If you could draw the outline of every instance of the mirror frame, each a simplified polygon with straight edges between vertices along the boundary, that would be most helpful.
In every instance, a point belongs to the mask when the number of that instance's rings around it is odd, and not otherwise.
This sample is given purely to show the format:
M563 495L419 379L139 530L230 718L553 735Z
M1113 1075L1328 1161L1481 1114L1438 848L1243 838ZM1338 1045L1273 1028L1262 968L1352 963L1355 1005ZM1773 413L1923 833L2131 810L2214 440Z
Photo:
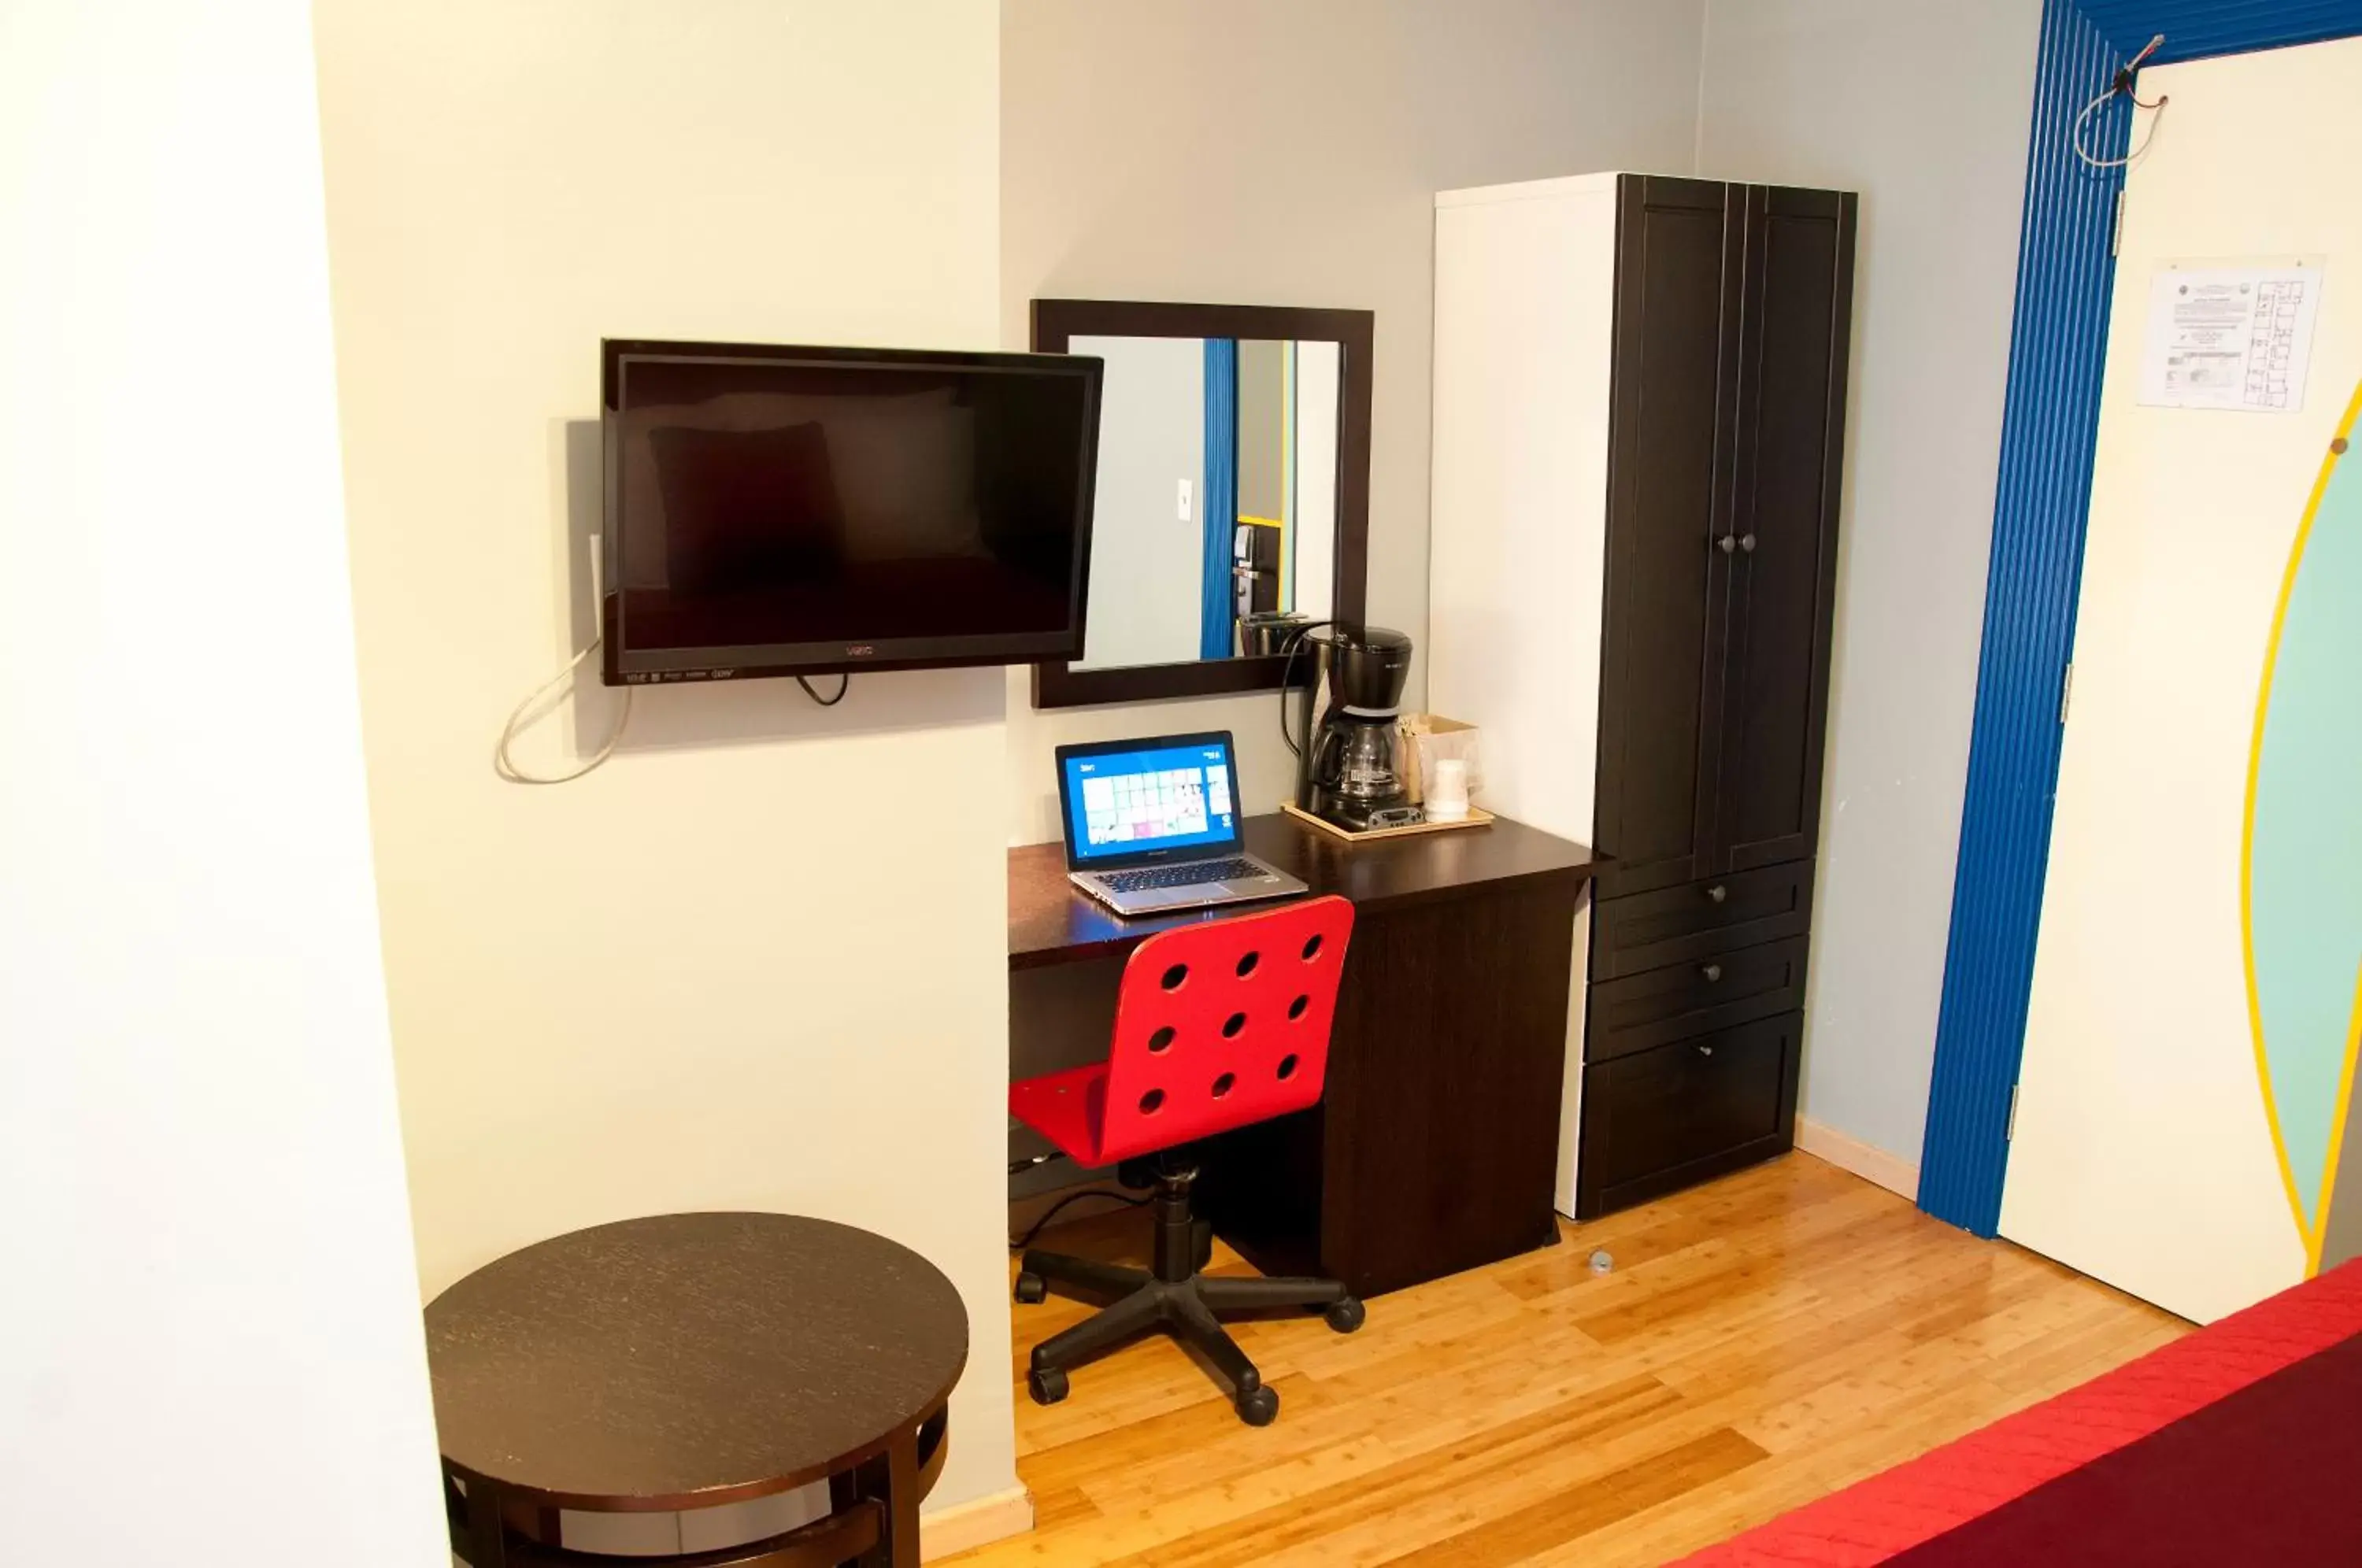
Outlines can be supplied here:
M1031 304L1031 349L1063 354L1076 336L1334 341L1340 345L1340 397L1333 620L1360 623L1365 613L1374 314L1370 311L1125 301L1035 298ZM1079 670L1065 661L1033 665L1032 704L1037 710L1278 690L1286 680L1285 656L1270 655Z

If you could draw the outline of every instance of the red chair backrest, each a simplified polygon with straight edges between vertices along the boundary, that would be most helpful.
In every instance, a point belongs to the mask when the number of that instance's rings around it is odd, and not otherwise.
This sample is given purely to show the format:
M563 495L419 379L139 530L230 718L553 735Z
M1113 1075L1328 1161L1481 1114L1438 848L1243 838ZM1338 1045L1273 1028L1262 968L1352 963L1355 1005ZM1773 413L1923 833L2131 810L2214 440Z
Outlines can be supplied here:
M1340 980L1355 914L1344 898L1330 896L1158 933L1134 948L1122 977L1109 1055L1101 1139L1103 1157L1109 1162L1142 1155L1309 1107L1320 1100Z

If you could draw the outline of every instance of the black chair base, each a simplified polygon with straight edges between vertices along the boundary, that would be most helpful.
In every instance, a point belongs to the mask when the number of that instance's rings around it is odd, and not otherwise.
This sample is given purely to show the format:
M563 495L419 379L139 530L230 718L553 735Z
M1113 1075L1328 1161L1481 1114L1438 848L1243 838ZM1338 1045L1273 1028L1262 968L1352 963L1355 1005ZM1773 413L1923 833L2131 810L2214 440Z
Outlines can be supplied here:
M1052 1282L1109 1302L1092 1317L1044 1341L1032 1351L1027 1386L1037 1404L1055 1404L1068 1395L1068 1371L1152 1328L1162 1327L1199 1353L1229 1387L1240 1417L1253 1426L1266 1425L1277 1416L1278 1397L1220 1323L1218 1314L1292 1307L1321 1308L1330 1328L1343 1334L1362 1327L1365 1310L1339 1280L1216 1276L1201 1274L1187 1198L1195 1169L1181 1169L1157 1177L1155 1266L1145 1270L1029 1248L1022 1256L1014 1296L1021 1304L1043 1301Z

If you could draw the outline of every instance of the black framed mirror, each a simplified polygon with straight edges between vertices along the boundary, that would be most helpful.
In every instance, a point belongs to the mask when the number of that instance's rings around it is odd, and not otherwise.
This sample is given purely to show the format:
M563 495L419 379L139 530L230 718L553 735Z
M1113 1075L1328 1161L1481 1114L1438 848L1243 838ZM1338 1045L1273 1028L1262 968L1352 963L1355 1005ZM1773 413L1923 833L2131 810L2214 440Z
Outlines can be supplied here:
M1054 708L1275 690L1286 679L1285 647L1296 631L1319 623L1362 621L1365 605L1374 314L1368 311L1042 298L1032 302L1031 347L1037 352L1091 354L1106 360L1083 657L1033 666L1033 706Z

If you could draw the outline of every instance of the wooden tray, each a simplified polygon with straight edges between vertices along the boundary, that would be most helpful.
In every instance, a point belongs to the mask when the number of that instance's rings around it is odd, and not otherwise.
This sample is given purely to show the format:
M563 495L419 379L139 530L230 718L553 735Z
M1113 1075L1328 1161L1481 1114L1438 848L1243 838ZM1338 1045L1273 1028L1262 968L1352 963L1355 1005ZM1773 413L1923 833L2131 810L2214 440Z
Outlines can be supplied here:
M1363 843L1436 833L1488 826L1495 819L1492 813L1472 805L1465 818L1448 822L1426 822L1373 830L1352 831L1300 809L1292 802L1283 802L1282 810L1286 815L1313 826L1331 836L1349 843Z

